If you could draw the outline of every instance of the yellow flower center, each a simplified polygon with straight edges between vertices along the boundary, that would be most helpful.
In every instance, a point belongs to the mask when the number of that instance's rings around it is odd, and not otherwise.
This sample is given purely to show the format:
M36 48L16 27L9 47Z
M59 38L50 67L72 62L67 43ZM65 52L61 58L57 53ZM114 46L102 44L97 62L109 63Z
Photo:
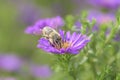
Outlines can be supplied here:
M62 48L66 48L65 49L71 45L67 42L64 42Z

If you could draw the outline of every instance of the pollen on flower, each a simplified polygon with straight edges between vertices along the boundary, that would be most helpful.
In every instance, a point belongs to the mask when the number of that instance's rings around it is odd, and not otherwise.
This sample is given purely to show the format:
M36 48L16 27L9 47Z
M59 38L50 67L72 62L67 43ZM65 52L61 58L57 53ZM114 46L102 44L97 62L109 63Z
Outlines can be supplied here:
M62 48L66 48L65 49L69 47L70 45L70 43L68 42L64 42Z
M52 46L59 50L62 48L66 49L67 48L71 45L70 44L69 42L61 42L61 44L58 44L54 45L56 44L52 45L51 43Z

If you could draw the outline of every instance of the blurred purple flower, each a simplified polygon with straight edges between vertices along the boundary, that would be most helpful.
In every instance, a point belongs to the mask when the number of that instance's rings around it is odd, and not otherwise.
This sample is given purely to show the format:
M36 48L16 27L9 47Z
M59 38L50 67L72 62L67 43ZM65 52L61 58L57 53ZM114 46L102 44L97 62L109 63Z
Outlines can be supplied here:
M59 32L61 36L62 40L62 46L57 46L53 44L52 46L51 43L47 40L45 38L41 38L39 41L39 43L37 47L44 50L45 51L52 53L59 54L63 54L67 53L72 54L78 54L81 49L84 48L84 47L90 40L86 35L78 34L75 32L72 34L70 34L69 30L68 33L67 31L65 35L64 31L60 30Z
M38 35L40 34L42 29L46 26L53 27L51 28L56 28L64 26L64 22L62 18L60 16L56 16L58 17L50 18L42 19L36 22L34 25L27 28L26 27L25 33L29 34L33 34Z
M54 12L55 13L59 15L63 15L65 12L65 10L63 9L65 9L63 5L59 2L54 2L56 3L53 3L51 7Z
M15 55L5 54L0 54L0 69L2 69L8 71L14 71L18 70L21 66L21 62L22 63L19 57Z
M30 68L30 72L34 77L43 78L47 78L51 76L52 74L52 72L50 68L48 68L50 67L46 65L38 66L39 65L35 66L37 65L32 65Z
M88 14L88 18L87 16L88 20L92 21L92 19L96 19L97 24L104 24L112 22L115 22L115 15L111 13L104 13L97 11L90 11Z
M120 0L88 0L89 3L94 6L108 9L118 9L116 8L120 7Z
M0 77L0 80L18 80L16 78L12 77Z
M20 22L22 22L24 24L28 25L32 25L40 16L40 11L35 5L31 4L24 4L20 3L22 4L20 5L18 10L19 14L18 14Z
M118 32L115 37L114 40L116 41L120 41L120 32Z
M99 30L99 26L103 24L107 25L108 23L115 22L116 21L115 16L114 14L110 13L103 13L99 11L96 11L92 10L88 12L87 19L89 22L92 22L93 19L97 20L95 21L97 22L93 25L92 30L93 31L98 31ZM78 21L76 21L72 30L77 32L81 30L80 29L82 28L82 23ZM86 32L88 32L88 28L86 28Z
M75 24L76 29L79 29L80 30L82 26L82 25L78 20Z
M76 32L80 32L82 25L79 21L76 21L73 27L72 26L72 30Z
M95 31L99 30L99 26L103 24L107 24L113 22L115 22L116 21L115 16L114 14L110 13L104 13L97 11L90 11L88 14L88 15L87 19L91 22L94 18L96 21L96 23L93 28L93 31Z

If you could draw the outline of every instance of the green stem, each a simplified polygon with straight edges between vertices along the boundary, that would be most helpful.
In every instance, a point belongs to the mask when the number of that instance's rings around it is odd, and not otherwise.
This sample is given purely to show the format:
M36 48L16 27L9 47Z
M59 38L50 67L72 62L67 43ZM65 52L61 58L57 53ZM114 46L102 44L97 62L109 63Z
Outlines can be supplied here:
M65 73L66 73L74 79L72 80L77 80L76 77L74 66L75 65L72 65L71 61L71 57L74 55L67 54L63 54L63 55L58 56L59 64L62 68Z
M94 62L89 59L91 58L88 58L88 62L90 63L92 71L93 71L94 77L95 79L97 77L97 73L96 68Z

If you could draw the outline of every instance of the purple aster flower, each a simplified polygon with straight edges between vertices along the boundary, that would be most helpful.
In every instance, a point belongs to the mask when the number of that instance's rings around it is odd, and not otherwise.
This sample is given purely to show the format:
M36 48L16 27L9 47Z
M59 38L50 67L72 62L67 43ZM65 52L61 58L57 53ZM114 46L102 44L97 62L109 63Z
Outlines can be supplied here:
M2 54L1 56L0 54L0 69L2 69L8 71L15 71L19 69L21 65L21 61L20 58L15 55Z
M59 33L62 39L62 46L56 47L55 47L52 45L51 44L47 39L43 38L42 37L39 41L39 43L37 47L44 50L45 51L52 53L59 54L63 54L67 53L74 54L78 54L81 49L84 48L84 47L90 40L86 35L78 34L75 32L72 34L70 34L69 30L65 35L64 31L60 30Z
M52 72L50 68L46 65L39 66L33 65L30 67L30 72L34 77L43 78L47 78L51 76Z
M120 7L120 0L89 0L88 2L94 6L98 6L103 8L112 9L118 9L116 8Z
M64 26L64 22L62 18L60 16L56 16L58 17L50 18L42 19L36 22L35 25L28 27L25 31L25 33L29 34L33 34L38 35L40 34L42 29L46 26L49 26L53 28L56 28Z

